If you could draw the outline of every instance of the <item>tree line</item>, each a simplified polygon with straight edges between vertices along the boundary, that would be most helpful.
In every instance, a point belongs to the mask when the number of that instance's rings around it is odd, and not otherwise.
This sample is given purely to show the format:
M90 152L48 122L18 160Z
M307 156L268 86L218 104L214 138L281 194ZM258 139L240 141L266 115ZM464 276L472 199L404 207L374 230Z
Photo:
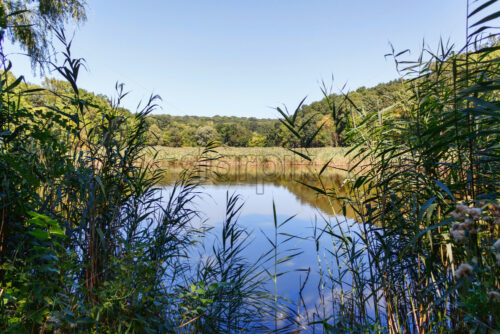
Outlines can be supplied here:
M150 145L155 145L176 147L189 146L202 146L211 140L215 140L226 146L243 147L267 147L278 146L297 147L301 146L300 139L288 130L285 125L277 119L272 118L262 119L251 117L221 116L204 117L196 116L176 116L161 114L148 117L149 131L148 141ZM351 104L346 103L343 94L330 94L327 98L308 104L299 105L297 119L306 123L303 129L307 134L317 133L311 145L312 147L345 146L349 144L346 140L346 133L356 125L366 114L376 110L383 110L395 105L404 93L401 81L386 82L370 88L361 87L354 91L347 94L358 108L353 108ZM336 114L332 114L328 99L339 105ZM279 116L278 112L270 116Z
M303 145L298 137L289 131L284 123L276 118L265 118L226 116L177 116L166 114L152 114L147 117L147 144L153 146L186 147L204 146L211 141L217 141L226 146L237 147L272 147L276 146L299 147ZM302 133L308 137L316 133L309 146L313 147L348 146L347 133L354 128L368 114L374 111L379 112L379 121L382 121L384 112L392 108L398 108L398 102L406 94L401 79L386 83L382 83L370 88L362 87L347 94L330 94L321 100L306 104L299 104L296 120L303 123ZM23 102L27 107L42 110L48 105L64 106L64 99L73 89L69 82L52 78L45 78L41 85L26 84L27 88L37 92L23 96ZM109 97L80 88L80 94L90 101L88 108L88 121L93 122L99 121L98 109L111 106L113 102ZM130 118L133 112L120 106L119 110L122 116ZM334 113L328 105L332 103L337 106ZM280 116L277 112L272 116Z

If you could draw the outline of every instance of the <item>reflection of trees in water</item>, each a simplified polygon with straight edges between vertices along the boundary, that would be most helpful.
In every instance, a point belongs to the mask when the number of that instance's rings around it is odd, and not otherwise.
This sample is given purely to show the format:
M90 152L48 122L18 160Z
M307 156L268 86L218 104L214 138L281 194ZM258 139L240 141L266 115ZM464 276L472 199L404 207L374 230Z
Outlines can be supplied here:
M324 213L330 215L337 214L343 214L342 206L344 202L341 200L330 198L330 200L324 195L320 194L298 182L288 181L282 184L302 202L300 203L306 203L321 210ZM323 180L328 188L332 189L337 197L342 197L346 194L345 190L342 186L342 181L343 179L341 175L336 174L336 176L332 176L330 180L326 178ZM348 206L346 209L346 216L349 218L354 218L354 211ZM316 179L309 182L300 180L303 182L317 187L321 186Z
M221 172L220 170L215 173L208 171L203 175L207 177L207 183L214 184L232 184L236 185L241 184L247 185L251 184L260 185L271 184L284 187L294 194L301 203L305 203L319 209L327 215L342 214L342 200L329 199L313 190L300 183L300 182L320 188L320 184L314 174L306 167L291 166L285 170L276 171L264 168L246 168L244 169L235 167ZM326 172L322 174L322 179L329 192L333 192L338 197L344 197L346 194L346 190L342 185L344 178L341 174L334 172ZM163 184L170 184L179 179L182 168L178 167L170 167L165 174ZM346 216L350 218L354 218L354 211L348 207L346 211Z

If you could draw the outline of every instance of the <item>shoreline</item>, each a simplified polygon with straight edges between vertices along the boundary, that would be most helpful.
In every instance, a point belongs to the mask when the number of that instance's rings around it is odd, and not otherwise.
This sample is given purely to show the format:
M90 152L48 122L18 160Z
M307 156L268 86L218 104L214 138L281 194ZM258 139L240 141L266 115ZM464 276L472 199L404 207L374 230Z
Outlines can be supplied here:
M280 147L218 147L215 154L209 154L215 159L208 162L208 165L217 169L225 169L244 168L281 169L285 170L295 167L301 169L315 167L321 168L329 161L329 168L341 169L348 169L352 163L350 157L346 153L351 149L348 147L332 147L312 148L308 149L311 158L310 162L287 149ZM149 148L150 152L147 153L147 157L152 157L156 153L156 161L162 167L179 167L186 168L192 166L201 153L203 149L202 147L174 147L156 146ZM303 153L305 149L298 149L299 152Z

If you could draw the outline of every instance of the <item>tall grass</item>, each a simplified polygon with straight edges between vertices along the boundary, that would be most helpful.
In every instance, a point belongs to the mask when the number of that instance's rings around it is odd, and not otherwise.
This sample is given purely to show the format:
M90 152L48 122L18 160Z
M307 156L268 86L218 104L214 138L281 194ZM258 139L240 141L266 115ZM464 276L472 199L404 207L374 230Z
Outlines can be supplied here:
M304 165L303 159L297 156L285 148L279 147L265 147L261 148L245 147L219 147L217 151L220 158L213 162L213 167L228 170L235 170L239 167L254 168L274 168L284 171L293 166L299 166ZM202 149L194 147L168 147L156 146L147 149L148 155L145 157L150 160L154 157L155 160L160 161L162 167L172 167L181 166L186 169L193 163L194 159ZM353 154L346 155L351 149L346 147L324 147L322 148L310 148L310 154L315 164L322 165L328 161L333 166L340 167L346 169L350 166Z
M240 255L247 244L247 234L236 222L241 203L236 195L228 197L226 218L220 241L212 246L212 253L199 260L190 256L208 228L196 224L199 214L191 205L201 194L198 186L209 173L205 171L215 157L214 144L210 143L196 156L192 165L182 176L166 199L156 186L163 171L153 160L146 159L146 118L155 108L159 97L151 96L130 118L123 114L120 104L126 95L123 85L117 85L117 97L107 106L94 106L79 95L78 75L84 64L83 60L72 58L70 43L62 31L57 31L57 36L63 47L64 65L52 64L54 70L61 74L71 86L71 91L64 96L54 92L63 103L30 109L23 104L23 98L40 91L26 88L23 77L16 78L10 73L11 65L3 52L0 92L0 202L0 285L0 331L5 332L165 332L206 333L233 332L262 328L263 324L254 321L257 315L267 311L265 306L267 295L261 283L264 274ZM97 118L88 117L90 108L97 108Z
M499 129L500 106L498 102L499 64L498 60L499 50L498 39L488 33L499 14L491 11L497 1L478 1L468 6L466 46L456 52L453 47L441 42L436 52L424 47L416 62L403 59L407 52L391 52L407 89L408 99L381 114L378 110L360 120L348 137L354 144L359 165L355 164L349 169L351 193L343 200L355 211L357 221L361 224L359 232L339 222L328 223L323 232L332 236L331 255L337 263L338 275L329 277L329 284L339 289L338 312L319 314L324 331L448 332L455 331L491 332L499 329L499 275L498 248L492 247L499 237L498 221L499 173ZM313 139L304 137L295 116L280 111L285 125L305 144ZM326 164L317 168L318 185L306 185L328 198L339 198L336 193L321 184L323 171L331 167ZM362 113L345 93L345 103L339 106L331 105L333 115L339 107L350 109L352 115L362 117ZM295 153L307 161L311 161L307 147Z
M70 44L63 32L56 34L63 47L64 65L51 64L68 82L72 90L64 96L54 92L65 103L30 109L23 105L23 98L38 91L25 88L22 77L15 78L10 72L12 66L1 49L0 98L0 329L4 332L117 332L214 333L251 332L445 332L458 331L491 332L499 330L500 266L498 182L499 178L499 46L486 35L499 13L485 14L497 1L475 1L468 10L466 46L457 52L442 42L435 53L425 47L417 61L402 60L405 53L391 52L406 85L408 98L389 109L368 114L359 110L346 93L343 105L330 104L333 123L345 122L338 117L354 116L356 127L348 134L353 147L345 154L355 156L346 169L348 186L339 191L326 182L328 171L335 168L336 152L328 159L307 147L315 137L303 135L304 123L281 110L282 122L304 147L290 151L309 165L316 179L299 181L324 199L335 217L318 224L313 235L317 256L319 302L313 305L306 303L303 293L312 268L303 270L303 281L297 282L299 298L296 302L280 296L280 282L288 276L284 265L303 251L288 245L299 236L290 235L284 230L294 217L279 222L274 204L274 234L266 236L270 247L253 263L244 256L250 245L249 233L237 223L242 203L237 195L227 195L225 216L219 236L210 243L208 227L198 223L202 217L193 205L203 194L200 187L219 155L213 142L197 153L167 196L156 187L163 171L157 162L161 153L149 153L146 143L146 118L155 108L159 97L153 96L129 118L123 114L119 104L127 96L122 85L117 85L117 98L105 107L94 106L80 96L77 81L84 60L72 58ZM339 215L354 214L357 222L347 222ZM89 109L98 107L98 118L89 117Z

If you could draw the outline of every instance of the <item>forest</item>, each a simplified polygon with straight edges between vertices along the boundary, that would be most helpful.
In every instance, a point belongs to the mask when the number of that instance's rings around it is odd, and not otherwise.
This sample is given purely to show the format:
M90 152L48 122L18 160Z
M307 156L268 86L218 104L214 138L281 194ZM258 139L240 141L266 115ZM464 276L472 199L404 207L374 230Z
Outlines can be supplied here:
M148 144L152 146L185 147L202 147L211 141L216 141L225 146L234 147L299 147L302 143L277 119L259 119L251 117L221 116L204 117L196 116L176 116L154 113L147 116L148 136ZM303 130L310 134L318 132L310 147L344 147L350 145L346 140L346 135L365 115L376 110L383 112L389 108L397 108L399 102L404 96L403 84L399 79L370 88L361 87L354 91L346 94L355 105L357 109L346 103L343 94L330 94L327 99L339 105L338 114L332 115L326 98L310 104L302 104L296 118L309 121ZM41 92L23 97L23 103L31 108L36 108L43 110L45 105L63 105L62 97L71 92L72 88L70 83L52 78L45 78L42 85L26 84L26 88L40 91ZM79 93L92 103L88 109L88 117L95 120L98 116L97 111L99 107L111 106L111 97L81 89ZM126 117L132 115L130 110L121 108L120 112Z
M237 147L271 147L275 146L292 147L299 147L301 142L277 119L266 119L220 116L207 117L187 116L176 116L153 114L148 121L150 134L149 141L150 145L177 147L190 146L202 146L211 141L217 141L226 146ZM308 120L308 124L304 127L304 131L311 134L319 130L318 134L310 144L310 147L347 146L346 133L353 128L356 122L361 120L363 116L375 110L383 110L393 106L399 101L404 93L401 81L395 81L368 88L362 87L348 94L349 98L355 103L359 111L346 104L342 95L332 94L327 97L339 106L338 115L332 115L326 98L316 102L302 105L297 115L298 119Z
M276 107L275 119L159 115L159 96L152 95L132 111L121 107L127 91L123 84L116 84L116 96L108 97L79 88L79 75L84 69L84 55L74 55L68 26L85 22L88 7L82 0L0 0L0 333L484 333L500 332L500 53L497 0L464 1L466 42L460 46L442 41L434 48L424 45L417 55L392 49L388 57L393 59L401 78L375 87L333 93L323 84L324 99L308 104L300 103L294 108ZM288 232L297 218L290 207L281 215L274 199L267 203L259 201L258 206L270 208L269 221L254 220L273 231L264 235L265 246L254 246L256 232L239 223L245 199L237 193L227 191L218 227L201 224L197 201L210 196L207 185L219 177L209 166L225 152L222 146L280 146L301 160L306 176L280 175L279 182L313 203L320 198L322 212L334 212L313 217L308 238L315 251L306 268L290 269L303 250L295 243L307 237ZM161 184L166 171L152 145L169 147L200 146L166 193ZM4 41L16 42L28 55L34 69L52 71L59 79L49 78L40 86L27 83L23 75L16 74ZM296 276L296 298L285 297L282 286ZM313 155L323 146L345 147L322 152L332 153L318 164ZM339 151L351 162L340 169L331 163ZM319 278L312 297L304 295L311 276Z

